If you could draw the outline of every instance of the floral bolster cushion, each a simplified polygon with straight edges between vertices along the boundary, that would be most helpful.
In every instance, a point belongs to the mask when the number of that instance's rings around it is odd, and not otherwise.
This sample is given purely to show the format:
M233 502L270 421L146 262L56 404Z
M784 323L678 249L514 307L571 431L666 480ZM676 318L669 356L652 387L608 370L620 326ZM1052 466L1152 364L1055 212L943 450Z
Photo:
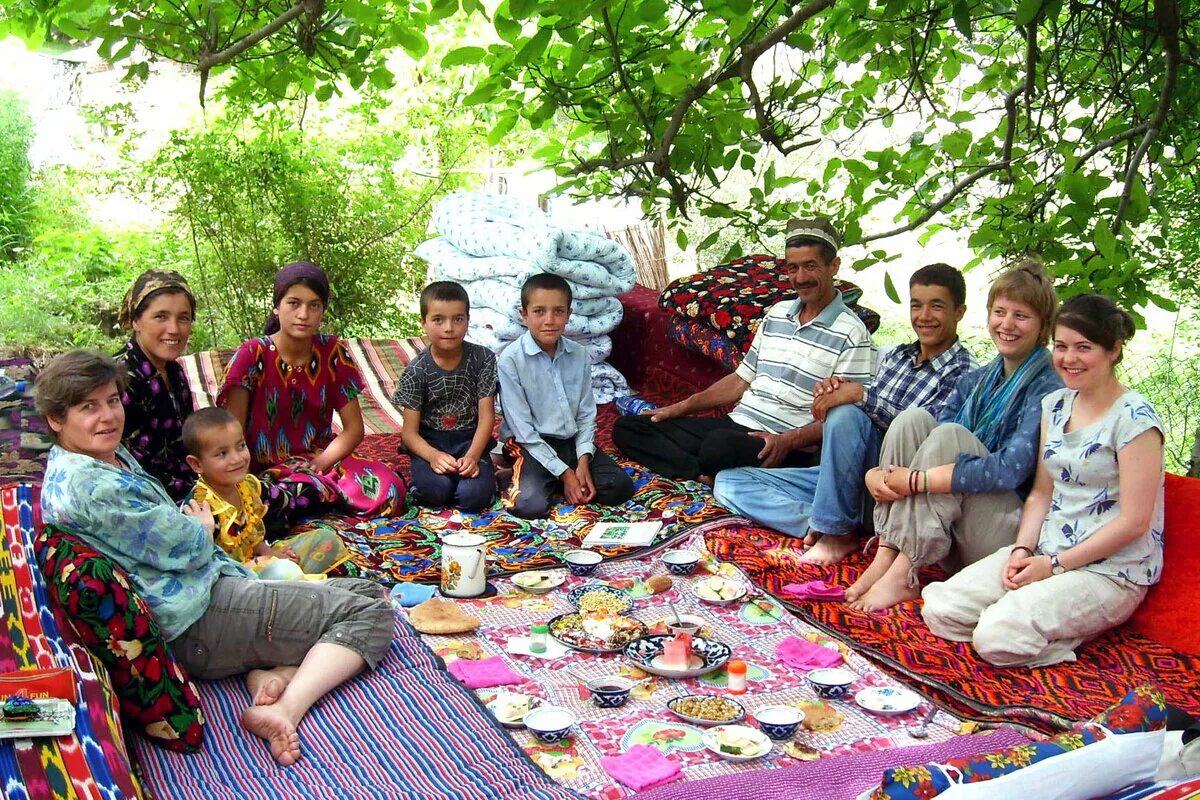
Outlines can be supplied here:
M170 651L148 606L119 567L74 535L47 525L40 534L35 544L50 595L81 642L106 666L119 699L123 720L135 723L153 743L173 751L196 752L202 743L203 721L198 690Z

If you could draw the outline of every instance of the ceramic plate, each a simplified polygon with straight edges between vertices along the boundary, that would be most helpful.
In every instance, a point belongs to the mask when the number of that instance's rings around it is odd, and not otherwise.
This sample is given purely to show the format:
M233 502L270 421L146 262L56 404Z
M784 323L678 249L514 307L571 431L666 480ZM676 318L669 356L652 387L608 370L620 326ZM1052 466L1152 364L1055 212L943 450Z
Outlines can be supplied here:
M699 600L706 603L722 606L731 604L739 601L746 596L748 590L744 583L720 576L712 576L694 583L693 592ZM722 597L717 596L718 591L728 596Z
M542 699L534 696L502 691L497 693L491 700L487 701L486 706L504 728L517 729L524 727L525 715L544 704ZM520 710L523 703L525 710Z
M624 607L620 609L614 608L614 612L622 614L629 612L633 606L633 601L629 594L622 590L598 583L590 583L573 589L568 595L569 602L577 608L583 596L591 592L597 591L611 595L623 602Z
M702 737L705 747L722 758L732 761L749 761L765 755L771 751L771 741L761 730L741 725L719 725L705 730ZM747 740L748 744L742 748L746 752L736 753L728 752L721 749L723 740L727 742L729 738Z
M522 590L530 594L544 594L563 584L567 576L561 571L535 570L518 574L512 578L513 583Z
M732 651L729 646L716 640L699 637L692 637L692 661L687 670L666 669L657 663L667 642L674 639L674 635L653 635L637 639L629 643L624 649L625 656L634 662L636 666L646 672L670 678L682 678L697 677L722 668L731 657Z
M876 687L861 690L855 694L854 698L856 703L864 709L874 714L882 716L894 716L908 713L914 710L923 702L921 696L907 689L887 687Z
M729 725L739 721L745 717L745 709L740 703L729 698L712 695L685 695L668 701L667 706L670 711L682 719L700 727L709 727L717 725ZM687 714L679 709L688 701L715 701L735 712L730 718L717 720Z
M644 624L629 617L615 615L609 620L611 625L626 627L628 633L613 636L601 641L583 627L583 617L579 612L556 616L548 624L550 636L566 646L578 651L592 653L603 653L620 652L635 640L645 635L646 629Z

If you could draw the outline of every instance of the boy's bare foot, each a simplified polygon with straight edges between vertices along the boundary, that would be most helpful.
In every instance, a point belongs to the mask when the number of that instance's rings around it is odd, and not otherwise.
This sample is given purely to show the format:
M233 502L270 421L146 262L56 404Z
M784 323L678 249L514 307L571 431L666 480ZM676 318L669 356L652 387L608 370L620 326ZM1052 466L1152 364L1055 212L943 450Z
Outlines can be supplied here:
M907 578L907 570L900 570L892 569L872 585L868 591L854 602L850 603L850 607L865 612L871 612L884 610L903 602L916 599L921 595L920 586L914 587L909 586Z
M295 726L283 710L276 705L263 705L248 708L243 711L241 717L241 724L248 732L263 739L268 745L275 760L282 766L291 766L300 759L300 749L299 736Z
M821 565L834 565L858 549L858 540L854 534L834 535L815 533L810 533L808 538L815 536L819 537L798 560L803 562Z
M898 556L898 551L887 547L879 546L874 559L859 579L852 584L846 591L846 603L852 604L865 594L890 568Z
M295 674L298 667L290 666L281 666L266 670L252 670L246 674L246 684L252 699L252 706L269 705L278 700Z

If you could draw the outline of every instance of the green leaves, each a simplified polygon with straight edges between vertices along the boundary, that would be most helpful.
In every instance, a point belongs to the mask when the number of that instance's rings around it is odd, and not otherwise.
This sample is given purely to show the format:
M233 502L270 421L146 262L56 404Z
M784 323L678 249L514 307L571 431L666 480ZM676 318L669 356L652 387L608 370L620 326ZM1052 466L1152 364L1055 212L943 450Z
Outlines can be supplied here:
M1014 16L1014 20L1015 24L1022 26L1030 24L1035 19L1042 8L1045 0L1021 0L1017 6Z
M441 62L442 67L452 67L456 66L481 63L487 54L487 52L484 48L475 46L465 46L451 51L444 56Z

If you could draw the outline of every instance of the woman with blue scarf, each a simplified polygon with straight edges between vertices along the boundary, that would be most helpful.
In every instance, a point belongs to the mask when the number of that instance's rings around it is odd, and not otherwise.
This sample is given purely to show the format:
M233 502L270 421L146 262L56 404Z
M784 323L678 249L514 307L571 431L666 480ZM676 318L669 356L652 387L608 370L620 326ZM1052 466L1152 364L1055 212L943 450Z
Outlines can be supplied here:
M874 522L880 545L872 564L847 591L847 602L860 610L877 611L920 596L918 568L939 562L950 572L979 560L1014 540L1024 499L1030 489L1036 463L1043 396L1063 386L1046 349L1058 302L1053 286L1039 260L1024 260L995 280L988 295L988 329L999 356L961 379L936 420L923 408L910 408L896 417L881 444L880 465L865 475L866 485L876 502Z

